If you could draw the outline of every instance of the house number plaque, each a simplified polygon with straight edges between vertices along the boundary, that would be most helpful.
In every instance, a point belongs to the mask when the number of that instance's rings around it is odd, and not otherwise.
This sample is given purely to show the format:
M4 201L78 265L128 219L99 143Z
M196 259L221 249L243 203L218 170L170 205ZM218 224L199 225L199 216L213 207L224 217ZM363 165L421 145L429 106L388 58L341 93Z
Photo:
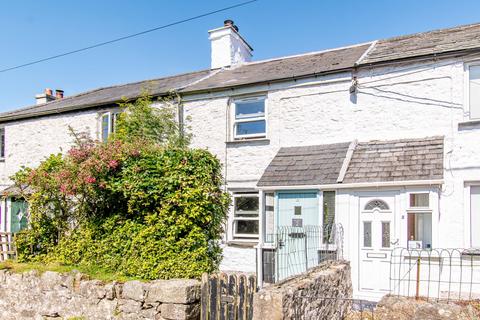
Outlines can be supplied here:
M303 219L297 219L299 218L295 219L296 218L292 219L292 227L303 227Z

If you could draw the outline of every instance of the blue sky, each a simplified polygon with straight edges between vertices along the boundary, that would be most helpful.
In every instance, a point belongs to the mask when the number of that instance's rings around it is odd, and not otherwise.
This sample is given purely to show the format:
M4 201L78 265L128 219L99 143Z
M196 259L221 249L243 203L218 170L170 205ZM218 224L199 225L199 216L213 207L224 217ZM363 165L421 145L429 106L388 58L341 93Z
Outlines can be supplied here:
M376 39L471 23L480 22L480 1L470 0L407 0L389 1L327 0L323 1L261 0L249 5L96 49L0 74L0 112L34 104L34 96L45 88L64 89L67 96L98 87L130 82L208 68L210 63L210 49L207 30L221 26L225 18L233 19L240 28L240 32L254 48L254 59L258 60L348 45ZM238 3L243 0L228 1L214 0L203 1L185 0L170 1L124 0L112 0L52 1L24 0L24 1L0 1L0 69L2 69L144 30Z

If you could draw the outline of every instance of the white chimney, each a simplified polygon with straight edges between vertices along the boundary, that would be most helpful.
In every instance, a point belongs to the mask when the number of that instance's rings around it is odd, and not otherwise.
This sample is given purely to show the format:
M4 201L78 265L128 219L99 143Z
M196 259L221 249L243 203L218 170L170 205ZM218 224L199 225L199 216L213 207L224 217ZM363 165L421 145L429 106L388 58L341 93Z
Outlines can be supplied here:
M43 94L38 94L35 96L37 105L42 104L55 100L57 98L53 95L53 91L51 89L47 88L44 92Z
M253 48L245 41L239 33L237 27L232 20L225 20L223 27L215 29L209 31L209 38L211 42L211 67L212 69L231 66L251 61Z

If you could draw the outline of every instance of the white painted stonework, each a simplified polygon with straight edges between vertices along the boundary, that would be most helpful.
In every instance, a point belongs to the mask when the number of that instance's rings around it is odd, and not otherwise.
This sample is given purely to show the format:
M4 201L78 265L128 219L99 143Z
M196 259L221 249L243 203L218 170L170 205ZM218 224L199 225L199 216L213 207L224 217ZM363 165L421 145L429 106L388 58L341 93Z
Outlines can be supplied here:
M230 26L226 26L209 31L209 38L211 42L211 68L213 69L231 66L251 61L252 53L252 49L241 36L241 35Z
M336 222L342 224L345 230L344 256L352 262L352 278L355 292L358 296L358 250L359 232L358 203L361 192L390 191L394 193L396 230L400 245L406 246L406 212L409 192L420 191L429 192L432 212L433 247L470 247L470 216L466 205L469 182L480 182L480 129L458 130L458 123L469 120L465 91L465 61L449 59L357 70L358 89L356 94L349 94L353 74L345 73L268 85L246 87L213 94L184 95L184 114L194 136L193 147L208 149L218 157L224 165L224 173L229 190L256 190L256 185L264 170L281 147L323 144L339 142L416 138L445 135L444 176L443 185L403 186L339 189L337 193L337 211ZM6 123L6 159L0 166L0 179L3 187L10 183L8 177L24 165L34 166L51 153L65 152L72 141L67 129L69 125L78 131L85 131L98 138L98 111L82 111ZM231 98L260 94L266 95L267 115L267 138L248 141L230 141L231 133L230 104ZM233 240L230 220L226 231L222 269L252 272L257 270L256 241L236 246L227 245ZM228 62L219 60L212 54L212 60L218 61L219 66ZM229 47L219 42L219 47Z

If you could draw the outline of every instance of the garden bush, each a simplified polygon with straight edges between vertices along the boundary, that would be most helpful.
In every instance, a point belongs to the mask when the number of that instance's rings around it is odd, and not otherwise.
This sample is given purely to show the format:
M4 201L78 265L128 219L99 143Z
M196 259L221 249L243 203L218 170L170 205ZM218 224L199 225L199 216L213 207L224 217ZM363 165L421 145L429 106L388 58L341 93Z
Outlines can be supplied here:
M94 266L123 275L148 279L198 277L204 272L210 272L218 268L221 257L220 241L229 203L228 194L222 190L221 166L217 158L205 150L188 148L185 135L180 135L172 112L160 111L155 121L144 122L147 127L159 125L168 129L160 132L146 128L139 130L130 130L130 126L142 126L142 116L151 118L157 110L151 107L148 99L123 106L126 110L119 119L119 135L106 143L96 142L77 136L77 144L65 155L52 155L34 169L26 168L17 173L14 178L16 184L26 190L25 195L29 203L30 227L17 234L16 241L19 262L53 262L67 265ZM133 136L128 134L129 130L135 132L147 132L147 135Z

